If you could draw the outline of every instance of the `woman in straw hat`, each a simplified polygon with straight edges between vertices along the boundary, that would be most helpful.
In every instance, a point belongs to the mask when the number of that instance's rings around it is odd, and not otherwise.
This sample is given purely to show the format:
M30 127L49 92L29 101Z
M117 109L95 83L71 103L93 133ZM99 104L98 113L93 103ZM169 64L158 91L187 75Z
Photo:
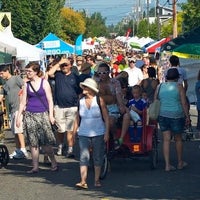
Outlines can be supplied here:
M93 151L93 155L95 174L95 187L100 187L101 185L99 180L100 172L103 161L104 152L104 148L105 142L107 142L109 138L109 118L107 109L105 104L102 98L97 95L99 91L97 84L92 78L88 78L84 80L86 81L80 83L80 86L83 90L83 96L80 100L79 107L79 111L77 114L77 119L75 123L75 133L77 130L79 124L79 131L78 131L80 151L80 169L81 181L75 185L83 189L87 189L88 187L86 182L89 163L90 157L90 148L92 147Z

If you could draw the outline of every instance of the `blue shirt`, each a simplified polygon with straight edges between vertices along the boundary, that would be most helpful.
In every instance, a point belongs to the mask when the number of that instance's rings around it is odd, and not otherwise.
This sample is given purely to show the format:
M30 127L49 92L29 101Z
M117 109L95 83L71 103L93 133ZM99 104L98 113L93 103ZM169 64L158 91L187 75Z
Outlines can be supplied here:
M146 108L147 104L147 103L143 98L142 100L141 98L136 100L134 99L129 100L128 105L128 107L130 107L134 105L137 109L141 111L145 108Z
M180 96L178 86L179 83L177 82L165 82L160 85L160 90L158 96L158 100L159 98L161 103L160 110L160 116L171 118L179 118L184 117L184 113L183 110Z
M78 105L78 95L80 92L81 91L79 85L79 77L73 73L72 73L68 75L65 74L61 71L56 71L55 76L55 105L57 105L62 108L64 108L73 107Z

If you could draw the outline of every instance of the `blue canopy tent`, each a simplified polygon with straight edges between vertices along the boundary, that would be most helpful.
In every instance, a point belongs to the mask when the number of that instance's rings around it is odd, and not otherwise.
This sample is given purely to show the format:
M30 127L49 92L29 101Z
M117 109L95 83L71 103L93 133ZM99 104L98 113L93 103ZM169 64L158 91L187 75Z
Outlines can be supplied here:
M46 53L46 55L50 55L67 54L73 54L74 52L74 46L65 42L55 35L51 33L49 33L46 37L37 44L36 47L43 49Z

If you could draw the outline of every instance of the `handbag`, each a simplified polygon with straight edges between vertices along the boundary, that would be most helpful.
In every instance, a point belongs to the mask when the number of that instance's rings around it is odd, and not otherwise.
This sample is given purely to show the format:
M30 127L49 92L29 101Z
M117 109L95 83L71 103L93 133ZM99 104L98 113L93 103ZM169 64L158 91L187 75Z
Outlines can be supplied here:
M149 119L156 120L157 120L158 117L160 112L160 100L158 98L159 93L161 85L162 84L160 84L157 94L157 99L154 100L153 103L150 104L149 109Z
M44 106L46 109L47 107L37 92L32 85L30 81L26 82L28 83L38 98ZM55 124L51 124L51 128L53 132L53 133L57 133L58 129L58 126L54 123Z

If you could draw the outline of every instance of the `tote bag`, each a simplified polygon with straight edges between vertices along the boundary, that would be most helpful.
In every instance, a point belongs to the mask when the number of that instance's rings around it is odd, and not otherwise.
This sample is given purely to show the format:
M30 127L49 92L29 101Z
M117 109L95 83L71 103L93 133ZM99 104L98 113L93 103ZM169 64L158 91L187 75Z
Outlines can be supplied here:
M157 99L154 100L153 103L150 104L149 109L149 118L153 120L157 120L158 117L160 112L160 100L158 98L159 93L161 85L160 84L157 95Z

